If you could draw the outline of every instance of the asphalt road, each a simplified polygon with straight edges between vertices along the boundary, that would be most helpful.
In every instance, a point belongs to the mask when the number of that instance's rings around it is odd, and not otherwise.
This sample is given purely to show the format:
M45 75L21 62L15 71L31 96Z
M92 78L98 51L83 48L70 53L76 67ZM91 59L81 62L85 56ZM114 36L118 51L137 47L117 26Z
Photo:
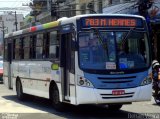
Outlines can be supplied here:
M108 119L122 119L126 118L131 119L142 119L142 118L146 119L150 118L159 119L160 117L160 106L156 105L153 99L151 101L141 102L134 102L133 104L129 105L124 105L121 109L120 111L113 111L115 112L109 110L105 107L100 106L88 105L78 106L74 106L68 105L65 112L58 112L53 109L49 101L49 100L43 98L39 98L31 96L26 100L22 102L18 100L14 91L10 90L9 90L2 84L0 84L0 119L55 119L74 118L72 119L78 118L82 119L80 118L86 119L84 118L91 119L97 119L101 118Z

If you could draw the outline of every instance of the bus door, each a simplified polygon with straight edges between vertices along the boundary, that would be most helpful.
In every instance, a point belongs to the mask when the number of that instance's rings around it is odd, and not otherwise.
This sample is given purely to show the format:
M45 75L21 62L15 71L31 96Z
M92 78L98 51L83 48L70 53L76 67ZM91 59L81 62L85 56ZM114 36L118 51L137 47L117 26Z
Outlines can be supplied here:
M62 93L62 97L63 101L70 101L70 96L75 96L75 77L74 73L75 67L74 63L75 61L74 56L74 52L72 46L73 43L72 38L72 32L69 32L61 34L60 47L60 65L62 73L61 74Z
M62 90L63 100L69 101L69 96L70 96L69 92L70 90L69 86L70 78L70 73L69 69L70 65L70 55L69 51L70 47L69 43L70 39L70 34L68 33L66 34L62 34L61 39L61 46L60 44L61 48L61 53L60 57L61 56L62 72L61 78L62 84Z
M8 77L8 88L11 89L13 88L13 84L11 76L11 68L12 54L12 43L9 42L7 45L7 61L8 65L7 69Z

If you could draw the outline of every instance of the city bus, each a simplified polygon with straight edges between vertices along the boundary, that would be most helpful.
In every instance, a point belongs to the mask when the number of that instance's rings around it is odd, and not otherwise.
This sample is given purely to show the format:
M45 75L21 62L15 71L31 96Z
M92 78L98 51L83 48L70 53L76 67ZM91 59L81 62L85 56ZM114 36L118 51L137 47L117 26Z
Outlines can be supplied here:
M151 81L151 50L147 27L145 19L143 17L135 15L115 14L108 15L102 14L87 14L85 15L79 15L68 18L61 18L56 21L51 22L40 25L34 26L5 35L4 52L4 84L9 88L13 88L16 92L19 100L24 100L26 95L27 94L36 96L46 98L51 100L54 108L60 111L66 103L74 105L88 104L92 104L108 106L109 109L119 110L123 104L131 104L132 102L145 101L151 100Z

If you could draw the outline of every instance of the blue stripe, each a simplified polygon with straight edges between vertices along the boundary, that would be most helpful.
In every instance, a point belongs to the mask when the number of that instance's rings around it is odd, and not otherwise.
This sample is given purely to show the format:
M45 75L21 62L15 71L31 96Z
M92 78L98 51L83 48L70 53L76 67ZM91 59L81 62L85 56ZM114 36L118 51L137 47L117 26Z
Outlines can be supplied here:
M84 77L90 81L91 81L95 88L102 89L116 89L129 88L138 87L141 83L146 76L147 78L148 72L149 71L144 71L146 72L136 73L131 74L117 75L100 75L94 74L84 73ZM111 77L111 79L108 78Z

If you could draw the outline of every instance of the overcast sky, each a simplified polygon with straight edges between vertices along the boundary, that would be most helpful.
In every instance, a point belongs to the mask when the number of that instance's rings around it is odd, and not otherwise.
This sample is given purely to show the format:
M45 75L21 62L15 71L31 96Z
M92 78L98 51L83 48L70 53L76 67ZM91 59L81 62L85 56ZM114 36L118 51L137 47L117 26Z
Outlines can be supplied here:
M26 4L30 2L32 0L0 0L0 14L2 14L4 10L5 11L7 10L3 8L7 7L12 8L14 9L11 10L13 11L17 11L17 13L20 13L26 15L31 11L28 9L26 9L27 6L23 6L22 4ZM22 10L15 10L14 8L19 8L22 7L24 7L24 9L21 8L21 9ZM10 9L9 11L11 11Z

